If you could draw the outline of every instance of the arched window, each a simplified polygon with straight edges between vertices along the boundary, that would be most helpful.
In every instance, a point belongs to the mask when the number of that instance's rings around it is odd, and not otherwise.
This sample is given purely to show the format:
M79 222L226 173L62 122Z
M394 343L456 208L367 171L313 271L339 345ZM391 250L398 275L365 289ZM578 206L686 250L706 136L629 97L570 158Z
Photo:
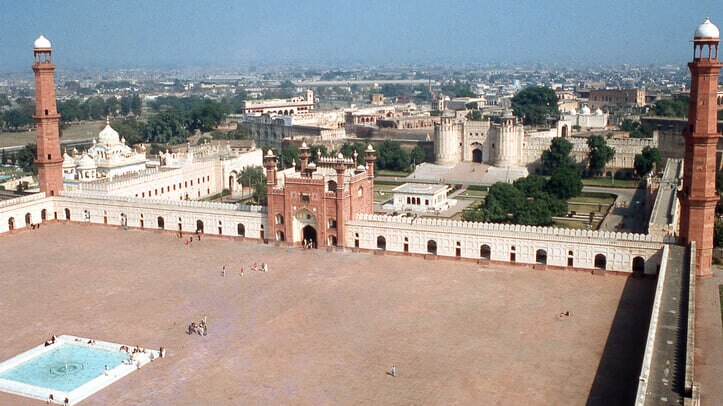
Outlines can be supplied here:
M378 236L377 239L377 248L381 250L386 250L386 240L384 236Z
M41 221L43 221L47 220L47 211L48 210L44 209L42 210L41 211Z
M159 229L164 229L165 225L164 218L160 216L157 219L157 224Z
M245 235L245 228L244 224L240 223L238 223L237 226L237 232L238 236L244 237Z
M196 225L196 232L199 233L203 233L204 231L204 224L202 220L197 220Z
M71 214L70 209L67 208L64 210L65 214L65 218L66 220L70 220L71 218Z
M594 266L596 269L600 269L605 270L606 268L606 256L602 254L597 254L594 258Z
M277 225L284 224L284 219L283 215L279 214L278 213L275 217L275 222Z
M8 226L9 230L13 230L15 226L15 221L14 217L10 217L8 220Z
M488 245L485 244L480 247L480 257L483 259L491 260L491 249L489 245Z
M427 253L433 255L437 255L437 245L436 241L432 240L429 240L427 243Z
M26 213L25 216L25 225L27 226L31 224L32 222L32 217L30 213Z
M632 269L633 273L638 274L643 274L645 270L645 261L643 257L638 256L633 258L632 265Z
M335 181L331 180L330 179L327 183L327 191L332 192L337 190L337 184Z
M120 216L120 225L122 226L126 226L127 224L127 215L125 213L121 213Z
M279 230L279 231L276 232L276 240L279 241L284 241L284 232Z
M359 187L357 193L358 198L362 198L364 193L363 191L363 187Z
M515 262L516 260L516 248L515 246L511 246L510 251L510 262Z
M337 240L336 236L332 235L328 237L328 245L331 246L336 246L337 244Z
M328 221L328 228L336 228L337 224L336 219L333 218L329 218Z
M538 249L536 252L536 260L535 258L536 263L541 264L547 264L547 252L543 249Z

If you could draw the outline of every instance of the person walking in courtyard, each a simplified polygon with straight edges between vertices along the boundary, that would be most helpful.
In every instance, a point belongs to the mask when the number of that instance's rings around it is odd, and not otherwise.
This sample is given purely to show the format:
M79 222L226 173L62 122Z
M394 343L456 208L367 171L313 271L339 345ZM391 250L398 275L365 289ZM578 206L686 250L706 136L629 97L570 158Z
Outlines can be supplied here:
M222 276L225 277L226 275L226 266L224 265L222 269Z
M244 269L245 268L241 267L240 272L240 276L244 277L242 276L244 276Z
M391 375L392 377L396 377L396 368L394 364L393 364L391 368Z

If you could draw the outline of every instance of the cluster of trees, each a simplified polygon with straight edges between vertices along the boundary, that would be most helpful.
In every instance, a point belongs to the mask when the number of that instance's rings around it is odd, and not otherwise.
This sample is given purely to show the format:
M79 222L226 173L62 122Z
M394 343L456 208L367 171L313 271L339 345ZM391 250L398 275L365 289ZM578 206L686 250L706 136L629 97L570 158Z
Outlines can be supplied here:
M407 171L414 165L425 162L426 155L420 147L416 146L410 151L405 150L400 143L392 140L385 140L383 143L376 146L377 154L376 168L397 171Z
M58 112L60 113L62 122L71 122L85 120L95 120L102 119L108 116L126 116L133 114L140 117L142 106L142 100L138 94L118 97L112 96L105 99L99 96L91 97L83 101L76 99L72 99L58 102Z
M253 191L253 197L255 204L266 205L267 203L266 177L262 167L258 166L253 166L251 167L247 167L242 170L238 177L238 183L245 187L251 188Z
M73 99L57 102L57 110L61 116L61 122L65 123L83 120L93 120L102 119L108 116L127 116L131 114L140 115L142 104L139 94L119 97L113 96L105 99L99 96L91 97L83 101ZM15 131L29 127L33 124L33 117L35 105L34 101L28 98L18 98L16 101L17 107L7 110L0 115L0 129L6 128Z
M631 138L648 138L652 137L652 132L648 129L643 126L639 121L635 121L625 118L619 128L623 131L628 131Z
M559 111L557 101L557 97L551 88L540 86L534 86L523 89L512 98L512 107L517 117L522 117L525 125L544 125L549 117L559 117Z
M470 84L465 82L452 81L442 84L441 88L443 93L450 96L455 97L477 97L478 95L474 93L471 89Z
M566 200L581 193L582 187L579 172L575 178L575 173L570 171L571 167L565 167L558 171L549 180L539 175L532 175L516 180L513 184L498 182L491 186L483 204L474 209L463 212L463 219L467 221L488 222L507 222L528 225L549 225L553 223L552 217L567 215L567 205Z
M18 98L16 101L17 107L0 113L0 130L5 129L11 129L14 131L28 127L34 122L32 116L34 112L35 108L34 102L28 98ZM8 106L12 105L6 95L3 105Z
M671 100L659 100L655 102L653 110L654 114L658 116L671 117L687 117L690 99L686 94L682 96L679 96Z
M642 149L641 154L636 154L634 160L634 166L635 172L638 176L642 178L652 171L656 166L659 167L661 163L661 157L660 153L658 149L654 147L647 146Z

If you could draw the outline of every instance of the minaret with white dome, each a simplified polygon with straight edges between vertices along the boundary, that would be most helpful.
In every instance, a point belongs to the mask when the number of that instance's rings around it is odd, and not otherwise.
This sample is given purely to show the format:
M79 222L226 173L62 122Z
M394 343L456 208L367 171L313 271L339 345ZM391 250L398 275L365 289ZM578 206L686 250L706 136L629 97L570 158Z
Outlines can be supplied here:
M696 275L701 276L710 276L711 271L715 217L715 208L719 198L716 189L716 148L720 136L717 130L717 104L718 76L723 65L718 60L719 38L719 29L707 18L695 30L693 43L694 53L692 62L687 63L691 74L690 99L687 128L683 133L685 140L685 150L683 188L680 192L681 208L680 232L684 243L696 242Z
M36 165L38 172L38 180L41 192L45 192L47 196L54 196L59 194L63 187L63 170L62 166L63 160L60 149L59 122L60 116L57 111L54 83L54 74L55 66L52 62L52 49L50 41L41 34L34 42L34 63L32 67L35 74L35 87L36 105L35 112L33 116L36 122L36 130L37 134L36 141L37 146Z

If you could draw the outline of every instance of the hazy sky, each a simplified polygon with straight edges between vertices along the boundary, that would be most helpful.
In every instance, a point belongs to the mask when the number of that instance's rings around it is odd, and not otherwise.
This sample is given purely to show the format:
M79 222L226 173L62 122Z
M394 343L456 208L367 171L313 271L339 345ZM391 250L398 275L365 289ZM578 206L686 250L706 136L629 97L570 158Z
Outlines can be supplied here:
M67 0L50 1L0 0L0 71L22 71L32 64L32 42L42 32L52 41L56 63L71 68L199 66L295 62L314 64L398 64L435 62L508 63L555 62L575 64L662 63L684 63L691 55L689 42L696 26L710 13L713 22L723 27L723 0L611 0L461 1L391 0L387 1L307 0L224 1L138 0L100 1Z

